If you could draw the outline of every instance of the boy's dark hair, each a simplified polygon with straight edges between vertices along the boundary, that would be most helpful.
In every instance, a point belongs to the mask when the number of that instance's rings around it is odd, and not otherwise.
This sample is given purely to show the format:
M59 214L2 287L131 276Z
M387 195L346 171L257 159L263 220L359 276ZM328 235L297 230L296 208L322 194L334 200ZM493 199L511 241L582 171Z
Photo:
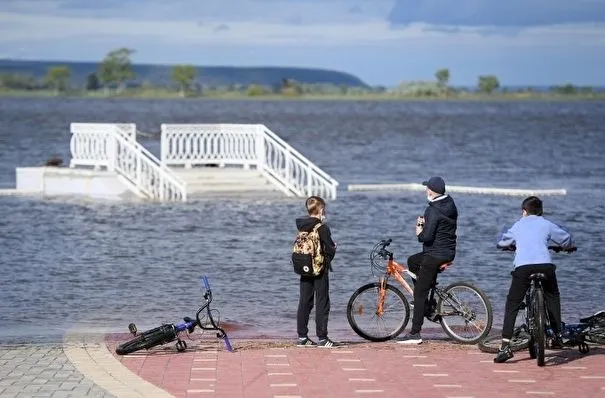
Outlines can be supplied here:
M527 198L522 202L522 210L526 211L528 215L533 215L542 216L543 212L543 205L542 200L535 196L531 196Z
M326 207L325 206L325 202L321 197L317 196L311 196L306 200L305 205L309 215L318 215L321 209Z

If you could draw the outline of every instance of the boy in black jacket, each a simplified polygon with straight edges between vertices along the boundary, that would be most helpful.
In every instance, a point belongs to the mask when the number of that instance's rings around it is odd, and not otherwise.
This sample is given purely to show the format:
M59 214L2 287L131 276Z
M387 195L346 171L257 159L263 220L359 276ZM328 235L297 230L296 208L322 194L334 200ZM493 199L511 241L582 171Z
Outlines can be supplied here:
M311 196L306 200L305 205L309 215L296 219L297 230L311 232L316 224L321 223L318 231L325 263L321 274L315 277L300 276L300 296L297 314L297 327L298 339L297 346L315 346L328 348L343 345L329 339L327 327L330 308L329 289L329 271L331 271L331 262L336 252L336 244L332 241L330 228L324 223L326 202L321 197ZM308 322L314 303L314 295L316 303L316 333L320 342L316 343L308 338Z
M408 257L408 268L417 275L414 290L414 309L411 332L397 342L403 344L422 344L422 339L420 333L425 314L426 303L432 282L436 279L440 269L446 264L453 261L456 253L456 236L458 212L453 199L445 193L445 183L441 177L433 177L422 183L427 187L426 191L428 204L423 217L418 217L416 228L416 234L419 242L423 242L423 251Z

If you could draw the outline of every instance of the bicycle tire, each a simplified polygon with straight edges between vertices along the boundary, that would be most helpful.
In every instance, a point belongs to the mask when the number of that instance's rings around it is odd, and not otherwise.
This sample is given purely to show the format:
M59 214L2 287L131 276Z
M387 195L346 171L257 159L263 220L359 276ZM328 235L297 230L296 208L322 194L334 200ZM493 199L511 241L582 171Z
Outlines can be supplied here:
M478 347L482 352L491 353L497 353L501 346L502 342L502 338L499 336L491 336L493 337L488 337L482 340L478 343ZM528 349L530 338L528 334L520 331L515 333L509 344L510 348L514 352L526 349Z
M598 328L594 328L585 333L585 337L587 341L596 344L601 345L605 345L605 327L600 327Z
M364 309L363 304L357 304L358 299L369 296L374 308L372 310L377 322L383 319L383 315L376 314L376 309L378 294L380 287L380 282L375 282L364 285L355 291L350 298L347 307L347 319L352 329L361 337L367 340L375 342L387 341L396 337L406 328L410 315L410 309L408 301L402 292L392 285L386 284L386 295L390 292L394 294L396 299L398 299L396 306L402 306L398 308L404 312L402 319L398 319L395 326L384 330L384 333L372 332L365 327L361 327L357 319L362 315L369 314ZM372 304L368 305L372 308Z
M490 300L482 290L468 282L455 282L446 287L443 291L443 295L439 295L439 300L437 306L440 317L440 322L442 327L448 336L460 343L467 344L476 344L485 338L491 330L493 319L493 312ZM474 293L479 299L485 311L487 320L476 322L476 308L470 308L469 303L461 302L455 299L454 290L462 289ZM467 337L463 336L456 331L452 324L447 319L454 319L446 313L444 308L447 305L451 306L454 312L458 314L453 316L460 317L465 321L464 328L468 328L470 326L478 331Z
M125 355L144 349L148 349L156 346L176 340L176 335L173 325L162 325L162 326L143 332L139 336L116 347L116 354L121 355Z
M543 293L541 288L535 288L534 298L535 310L534 317L535 323L534 336L534 340L537 363L540 367L545 365L545 350L546 338L545 333L546 329L545 308Z

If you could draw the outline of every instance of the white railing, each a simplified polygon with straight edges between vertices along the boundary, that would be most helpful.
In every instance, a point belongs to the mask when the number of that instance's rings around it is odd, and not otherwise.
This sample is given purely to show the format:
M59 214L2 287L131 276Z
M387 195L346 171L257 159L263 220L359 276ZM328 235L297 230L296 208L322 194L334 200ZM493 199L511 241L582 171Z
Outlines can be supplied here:
M226 124L161 124L161 164L191 167L196 165L217 164L221 166L230 165L241 165L246 168L255 167L289 196L302 196L318 195L335 200L338 182L329 176L264 125Z
M247 168L253 165L258 165L257 131L254 125L212 124L161 124L161 160L163 164L180 165L188 168L197 165L217 164L221 166L228 165L241 165Z
M136 124L130 124L87 123L70 123L70 129L71 133L70 148L72 158L70 162L70 167L81 166L91 166L96 169L105 168L109 168L109 158L108 131L116 129L126 137L136 142Z
M111 136L110 141L113 141L113 152L110 156L111 164L116 172L136 189L143 193L146 197L163 201L187 201L187 190L186 183L183 181L164 165L160 164L160 161L137 142L126 138L126 137L118 133Z
M136 140L136 125L92 124L72 123L71 127L72 137L71 144L72 160L69 167L82 166L91 166L96 169L105 168L110 171L115 171L118 175L133 191L142 196L156 200L187 201L186 183L140 144Z
M258 135L261 141L260 145L263 150L263 156L262 163L264 172L280 182L298 196L305 196L318 195L325 198L336 199L338 182L322 170L279 137L264 125L257 125Z

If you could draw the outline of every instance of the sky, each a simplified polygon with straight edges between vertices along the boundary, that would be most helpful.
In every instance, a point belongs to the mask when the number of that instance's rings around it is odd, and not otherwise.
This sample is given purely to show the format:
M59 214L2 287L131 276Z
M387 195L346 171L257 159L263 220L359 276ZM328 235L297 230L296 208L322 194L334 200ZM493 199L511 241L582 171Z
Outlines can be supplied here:
M405 81L433 80L436 69L450 68L452 85L476 85L478 75L492 74L498 76L503 85L546 85L570 83L582 85L605 85L605 0L175 0L0 0L0 58L40 60L99 61L110 50L122 46L137 50L131 59L137 63L254 66L297 66L336 69L354 74L369 84L392 86Z

